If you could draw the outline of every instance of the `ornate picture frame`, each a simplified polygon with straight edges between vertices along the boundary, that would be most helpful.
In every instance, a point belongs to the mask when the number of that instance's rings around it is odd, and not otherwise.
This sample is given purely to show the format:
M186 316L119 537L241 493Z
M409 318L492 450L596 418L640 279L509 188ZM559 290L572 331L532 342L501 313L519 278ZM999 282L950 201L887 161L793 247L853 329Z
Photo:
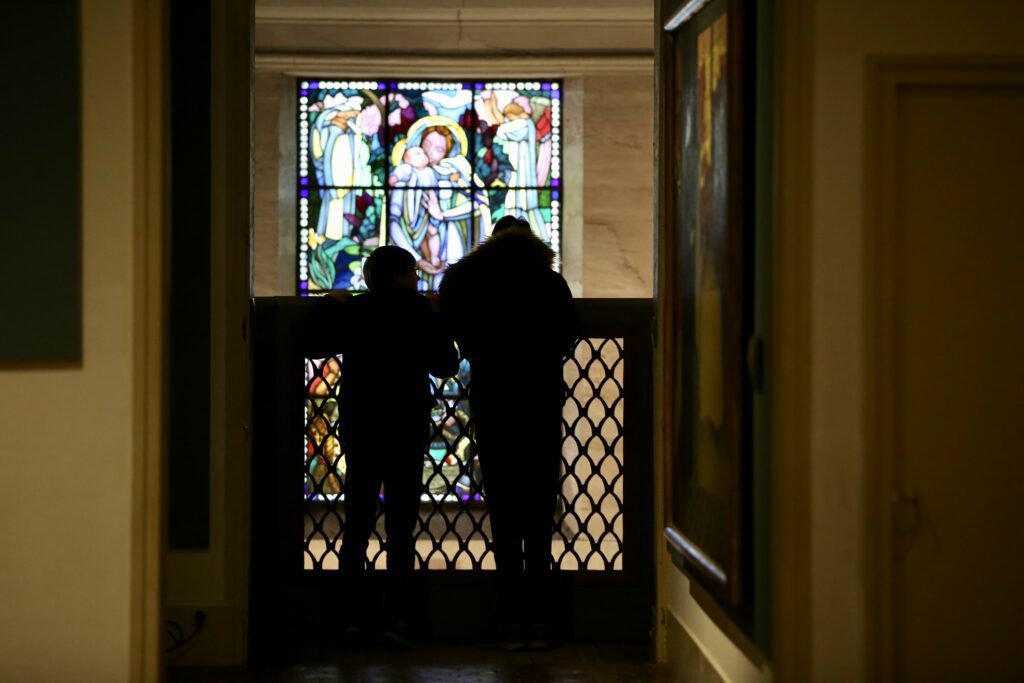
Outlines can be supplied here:
M663 113L666 129L663 171L671 182L663 184L667 214L662 226L667 232L667 298L673 301L668 312L670 405L666 451L666 536L673 558L730 604L741 605L748 599L751 534L751 385L747 371L749 346L753 329L752 133L750 28L744 0L693 0L681 4L665 23L662 37L666 68Z

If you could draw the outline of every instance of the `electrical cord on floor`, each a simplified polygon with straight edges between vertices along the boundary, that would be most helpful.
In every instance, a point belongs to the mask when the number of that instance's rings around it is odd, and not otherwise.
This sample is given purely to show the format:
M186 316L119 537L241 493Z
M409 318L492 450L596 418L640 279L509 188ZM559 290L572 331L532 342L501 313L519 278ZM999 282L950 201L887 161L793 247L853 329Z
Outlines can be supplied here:
M173 644L166 648L165 652L169 653L179 649L197 637L204 625L206 617L206 612L199 610L194 613L195 626L192 632L185 638L183 628L176 622L168 619L166 623L168 634Z

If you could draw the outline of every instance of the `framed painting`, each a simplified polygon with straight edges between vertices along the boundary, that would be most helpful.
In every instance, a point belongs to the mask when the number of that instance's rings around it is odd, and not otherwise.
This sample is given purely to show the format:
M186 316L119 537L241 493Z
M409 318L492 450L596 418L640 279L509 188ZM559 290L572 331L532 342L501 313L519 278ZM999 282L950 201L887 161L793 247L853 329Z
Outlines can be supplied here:
M664 26L666 76L663 115L669 120L663 169L673 183L664 185L668 219L663 225L670 232L668 298L675 302L670 311L671 432L667 446L666 536L672 556L730 604L743 604L746 594L745 577L750 559L750 516L751 388L747 373L747 348L753 322L752 279L752 138L752 70L748 60L748 32L743 0L697 0L680 4Z

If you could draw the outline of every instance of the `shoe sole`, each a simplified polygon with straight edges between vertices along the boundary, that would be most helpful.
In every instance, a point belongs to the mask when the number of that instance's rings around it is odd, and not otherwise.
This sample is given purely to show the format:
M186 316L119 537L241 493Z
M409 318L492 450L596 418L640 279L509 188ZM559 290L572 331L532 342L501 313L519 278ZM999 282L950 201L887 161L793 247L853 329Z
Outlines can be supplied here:
M527 649L527 642L483 642L481 643L475 643L474 646L479 649L506 652L513 652Z
M383 631L379 634L383 639L393 644L409 650L414 650L418 649L418 645L412 641L405 638L399 634L392 631Z

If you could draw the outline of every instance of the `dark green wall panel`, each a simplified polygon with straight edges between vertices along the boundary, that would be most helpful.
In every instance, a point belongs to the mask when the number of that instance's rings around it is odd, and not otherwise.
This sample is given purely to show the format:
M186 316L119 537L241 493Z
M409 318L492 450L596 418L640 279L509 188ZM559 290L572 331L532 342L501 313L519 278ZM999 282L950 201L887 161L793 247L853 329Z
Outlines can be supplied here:
M0 28L0 126L3 137L0 151L0 366L80 362L82 353L80 189L81 185L80 140L81 121L79 40L77 3L72 0L54 0L44 3L5 3Z
M169 547L179 549L208 549L210 534L210 374L211 198L210 151L211 89L210 62L210 0L171 2L171 196L169 485L168 518Z

